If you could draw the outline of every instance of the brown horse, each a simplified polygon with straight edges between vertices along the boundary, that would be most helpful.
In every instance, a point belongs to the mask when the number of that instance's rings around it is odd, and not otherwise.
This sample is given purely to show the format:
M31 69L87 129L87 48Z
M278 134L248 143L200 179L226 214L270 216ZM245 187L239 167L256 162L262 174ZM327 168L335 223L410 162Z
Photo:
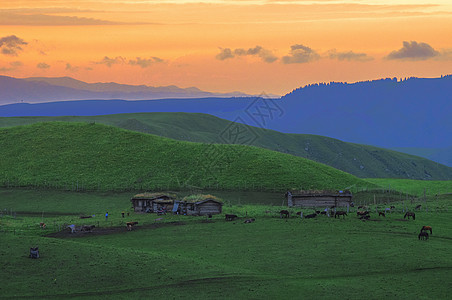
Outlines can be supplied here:
M289 218L289 211L285 210L281 210L280 213L280 218Z
M379 216L381 216L385 217L385 213L383 212L379 212Z
M334 215L336 219L338 216L340 219L341 214L345 220L345 216L348 214L344 211L337 211L337 213L336 211Z
M432 234L432 227L430 226L424 226L421 228L421 232L428 231L430 231L430 234Z
M413 212L406 212L405 216L404 214L404 219L406 218L410 219L408 218L412 217L414 221L415 219L415 213Z
M427 232L423 231L419 233L418 238L419 240L423 239L421 240L428 240L429 236Z

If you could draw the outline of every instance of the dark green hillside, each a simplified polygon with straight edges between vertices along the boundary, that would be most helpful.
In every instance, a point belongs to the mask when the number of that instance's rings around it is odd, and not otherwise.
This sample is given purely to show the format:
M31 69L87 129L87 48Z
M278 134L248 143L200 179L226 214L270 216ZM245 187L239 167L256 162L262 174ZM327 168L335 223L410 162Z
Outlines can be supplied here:
M288 134L252 127L252 134L258 136L252 145L310 159L333 167L362 178L394 178L417 179L452 180L452 168L434 162L420 157L375 147L344 142L331 138L313 135L297 134ZM82 117L26 117L0 118L0 127L28 124L37 122L61 120L61 121L96 122L141 132L154 134L179 140L210 143L221 143L234 142L224 136L225 130L233 124L229 121L205 114L175 113L140 113L138 114L128 114Z
M163 188L168 189L186 189L191 187L237 189L272 189L283 190L289 188L322 189L342 189L355 185L369 185L369 183L336 169L302 158L255 147L236 145L213 145L197 143L183 142L157 136L134 132L99 124L52 122L0 129L0 154L2 158L0 168L0 184L4 186L40 186L56 188L118 190Z

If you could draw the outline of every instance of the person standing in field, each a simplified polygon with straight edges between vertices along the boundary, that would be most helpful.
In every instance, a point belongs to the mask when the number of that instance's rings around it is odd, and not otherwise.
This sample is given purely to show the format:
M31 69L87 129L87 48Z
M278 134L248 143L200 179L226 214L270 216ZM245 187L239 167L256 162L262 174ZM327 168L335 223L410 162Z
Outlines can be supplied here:
M108 212L106 212L105 217L106 222L108 219Z

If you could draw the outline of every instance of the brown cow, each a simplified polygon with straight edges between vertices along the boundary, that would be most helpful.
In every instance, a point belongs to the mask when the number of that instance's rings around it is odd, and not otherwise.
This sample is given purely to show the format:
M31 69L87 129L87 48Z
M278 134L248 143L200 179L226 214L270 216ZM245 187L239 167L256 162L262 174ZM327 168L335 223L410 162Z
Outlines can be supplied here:
M137 222L127 222L126 224L128 232L129 231L131 231L133 226L139 223Z

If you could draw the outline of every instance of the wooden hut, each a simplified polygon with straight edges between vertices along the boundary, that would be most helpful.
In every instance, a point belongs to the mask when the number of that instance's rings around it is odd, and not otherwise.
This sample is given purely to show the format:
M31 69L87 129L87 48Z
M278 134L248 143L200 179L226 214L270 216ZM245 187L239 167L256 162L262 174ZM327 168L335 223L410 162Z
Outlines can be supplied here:
M289 207L329 207L336 206L334 207L344 206L346 207L352 205L352 193L349 191L328 191L324 190L318 191L309 190L305 191L290 191L286 192L286 196Z
M131 199L132 205L135 212L156 212L163 208L164 208L168 211L172 210L174 203L175 196L171 194L153 193L143 193L135 195Z
M192 195L186 197L181 201L179 203L178 212L182 214L191 215L209 215L220 214L222 211L222 207L223 203L221 199L211 195Z

